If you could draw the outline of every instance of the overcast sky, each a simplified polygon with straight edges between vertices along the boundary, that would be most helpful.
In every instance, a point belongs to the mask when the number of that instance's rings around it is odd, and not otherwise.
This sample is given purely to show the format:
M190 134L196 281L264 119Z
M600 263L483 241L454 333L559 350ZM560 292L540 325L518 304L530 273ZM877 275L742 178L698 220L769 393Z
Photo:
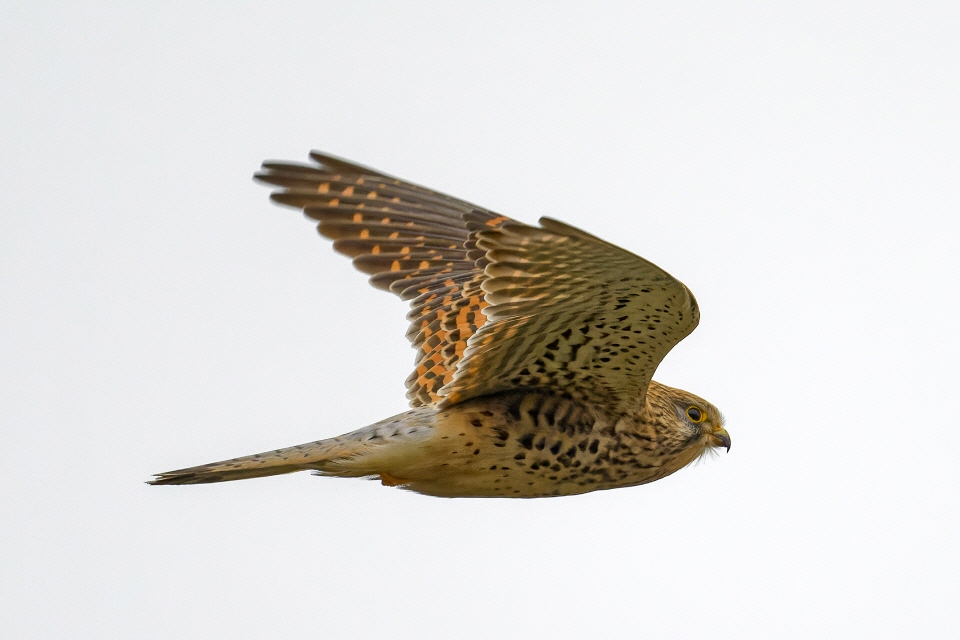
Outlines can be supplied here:
M851 638L955 637L958 632L958 312L960 169L960 9L956 2L706 3L102 3L4 2L0 10L0 549L0 636L12 638ZM332 152L531 222L545 214L576 225L652 260L691 287L702 307L701 327L667 356L656 378L708 398L725 412L733 449L651 485L556 499L518 501L433 499L363 481L316 478L305 473L208 486L154 487L143 483L154 473L337 435L405 410L403 381L413 365L402 301L375 290L295 211L275 207L251 176L264 158L304 160L311 147Z

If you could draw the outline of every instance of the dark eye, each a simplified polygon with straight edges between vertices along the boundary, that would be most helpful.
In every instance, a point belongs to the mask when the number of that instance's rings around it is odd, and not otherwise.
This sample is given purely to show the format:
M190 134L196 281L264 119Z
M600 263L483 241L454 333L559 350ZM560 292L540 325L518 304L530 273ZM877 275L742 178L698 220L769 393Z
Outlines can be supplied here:
M706 417L705 413L695 406L692 406L687 409L687 414L691 421L695 423L699 423L703 421Z

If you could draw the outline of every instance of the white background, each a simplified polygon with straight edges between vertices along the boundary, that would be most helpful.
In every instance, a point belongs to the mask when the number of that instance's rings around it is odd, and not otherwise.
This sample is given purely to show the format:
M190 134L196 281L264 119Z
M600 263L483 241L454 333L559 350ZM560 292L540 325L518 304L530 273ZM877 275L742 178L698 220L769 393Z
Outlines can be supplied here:
M705 3L203 3L5 3L0 10L0 633L5 638L851 638L947 637L958 632L958 274L960 143L960 11L956 2ZM315 146L529 221L550 214L649 258L688 284L702 305L702 325L664 361L657 379L701 394L726 412L733 450L652 485L568 498L528 501L429 499L369 482L296 475L207 486L153 487L143 483L154 473L335 435L405 410L403 384L415 355L405 342L405 304L373 289L294 211L274 207L250 176L265 158L303 160Z

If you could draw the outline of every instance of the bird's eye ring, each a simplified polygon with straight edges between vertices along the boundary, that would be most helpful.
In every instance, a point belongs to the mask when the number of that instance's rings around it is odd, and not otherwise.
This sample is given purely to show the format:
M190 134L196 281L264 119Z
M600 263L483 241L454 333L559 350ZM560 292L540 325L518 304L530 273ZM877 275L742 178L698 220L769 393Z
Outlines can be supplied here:
M706 414L699 408L695 406L690 406L686 412L688 417L695 423L699 423L703 422L706 418Z

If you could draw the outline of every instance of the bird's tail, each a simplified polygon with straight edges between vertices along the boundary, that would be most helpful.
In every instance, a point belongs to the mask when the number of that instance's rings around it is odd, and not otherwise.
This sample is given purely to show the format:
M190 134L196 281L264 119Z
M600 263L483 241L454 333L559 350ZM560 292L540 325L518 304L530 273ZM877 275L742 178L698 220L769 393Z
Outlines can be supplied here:
M193 467L158 474L148 483L155 485L212 483L283 474L308 469L318 469L327 460L348 454L343 447L329 441L315 442Z
M432 431L430 418L421 411L413 410L341 436L263 453L157 474L148 484L160 485L212 483L284 474L304 470L313 470L325 475L348 477L360 477L379 474L386 460L403 454L406 444L412 444Z

